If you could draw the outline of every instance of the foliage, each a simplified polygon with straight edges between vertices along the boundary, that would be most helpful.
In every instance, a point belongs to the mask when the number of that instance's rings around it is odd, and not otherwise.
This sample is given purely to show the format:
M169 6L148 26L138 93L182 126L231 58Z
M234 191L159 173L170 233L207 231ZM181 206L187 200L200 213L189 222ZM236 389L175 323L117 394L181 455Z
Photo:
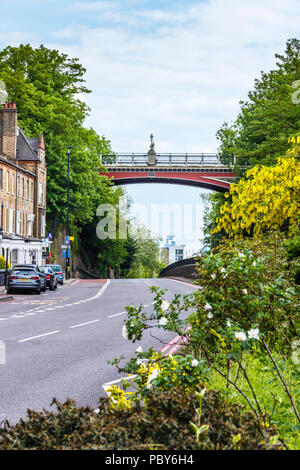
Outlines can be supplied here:
M78 146L70 151L70 183L71 187L70 198L71 218L82 223L91 221L95 213L95 209L101 200L105 200L110 189L106 178L99 176L99 171L103 168L99 159L99 154L110 151L110 143L104 137L99 137L93 129L87 129L83 127L83 123L89 111L87 105L78 98L91 91L84 86L84 79L85 69L79 62L77 58L70 58L66 55L42 46L34 48L29 45L21 45L17 47L10 46L0 51L0 77L5 83L10 99L16 101L18 111L19 125L29 137L35 137L41 133L45 136L48 169L47 206L50 219L66 221L66 203L67 149L69 145Z
M6 259L4 257L0 256L0 269L6 269ZM8 262L7 267L8 268L10 268L10 264Z
M176 332L182 339L182 348L188 348L189 354L166 358L160 354L154 354L151 350L144 352L139 350L137 356L132 358L125 367L120 367L121 358L114 361L119 370L137 374L137 384L141 397L145 397L151 388L166 389L179 385L191 390L200 384L206 385L211 379L211 374L216 373L226 381L227 388L231 387L248 405L254 414L261 417L268 427L272 421L272 410L266 410L262 403L261 389L256 390L253 385L253 374L250 381L248 371L247 358L255 354L264 366L269 370L285 397L284 401L289 418L290 426L296 428L300 426L300 416L297 407L297 392L300 382L297 355L297 339L299 335L299 289L293 281L293 267L287 257L285 245L282 234L276 233L266 237L238 241L233 244L228 241L215 252L200 257L197 268L199 289L191 294L183 296L176 295L170 304L165 300L166 291L153 286L154 299L153 312L145 312L143 307L127 307L128 317L123 328L123 337L134 342L141 340L144 331L155 328ZM238 378L242 378L244 386L240 386ZM262 370L258 369L256 373L258 378Z
M231 126L226 121L217 133L217 137L220 142L220 152L224 154L234 154L240 157L240 163L244 163L242 157L246 157L251 166L258 164L270 165L275 163L278 157L284 154L289 147L288 138L299 131L300 113L300 106L294 103L293 96L298 90L294 88L300 77L300 41L296 39L288 39L284 55L276 54L276 69L266 72L262 72L260 79L255 80L254 89L249 92L247 101L240 102L241 109L239 115Z
M90 111L84 101L84 94L91 92L86 88L84 76L86 71L77 58L71 58L55 49L49 49L42 45L36 48L29 45L10 46L0 51L0 79L4 81L10 100L15 100L18 111L18 123L28 137L35 137L43 132L45 138L46 152L46 159L48 167L47 178L47 203L48 227L51 232L57 233L60 226L66 224L67 198L67 188L68 146L74 146L69 149L70 161L70 221L78 237L84 228L89 233L90 226L94 226L96 210L100 203L117 204L121 189L115 189L107 178L98 174L105 169L101 163L99 155L111 153L110 141L97 134L92 128L88 129L82 124ZM91 250L86 237L81 236L80 245L82 250L89 253L87 265L91 264L101 246L94 244ZM113 263L119 248L119 244L109 244L109 250L113 259L104 259L105 269Z
M225 194L218 192L210 192L209 194L201 195L202 201L205 207L204 216L204 246L210 249L216 248L226 234L223 229L218 232L215 231L216 225L216 221L220 216L220 211L223 205L226 201Z
M281 436L285 439L291 449L299 450L300 446L300 439L299 426L291 411L290 401L287 395L278 381L273 369L267 360L264 360L261 354L256 351L252 354L245 355L242 366L246 368L248 377L256 395L259 399L262 408L268 417L265 423L267 427L271 423L277 427ZM207 384L207 388L220 390L228 399L228 403L233 404L233 403L244 404L244 398L234 387L229 384L227 380L216 371L212 371L209 382ZM284 376L287 382L295 382L291 384L295 400L299 402L299 376L295 378L296 370L292 375L289 361L283 361L279 354L275 354L276 360L280 365L280 369ZM248 383L239 368L239 364L232 364L228 372L229 379L235 383L244 394L251 395L251 391Z
M44 410L40 413L28 411L26 420L21 420L13 427L6 422L0 433L0 449L73 450L146 450L179 450L183 449L222 450L229 450L239 449L267 450L280 448L277 438L277 430L273 427L265 428L261 419L255 417L240 406L227 404L221 394L214 391L208 391L203 398L201 413L202 422L207 426L207 432L202 433L196 441L191 424L197 425L199 401L194 392L187 393L177 386L167 391L151 390L145 406L136 401L131 408L119 408L111 405L111 399L101 398L98 414L89 408L77 408L73 401L68 400L63 404L54 399L53 403L57 408L57 412Z
M260 234L267 230L274 229L279 229L285 226L291 231L295 231L299 225L300 215L300 163L292 156L288 156L283 158L279 158L277 164L270 167L262 166L260 167L256 166L247 172L247 178L241 180L236 184L232 184L230 191L225 195L231 200L223 205L220 210L221 217L217 219L217 225L215 232L225 231L228 236L237 239L250 234Z

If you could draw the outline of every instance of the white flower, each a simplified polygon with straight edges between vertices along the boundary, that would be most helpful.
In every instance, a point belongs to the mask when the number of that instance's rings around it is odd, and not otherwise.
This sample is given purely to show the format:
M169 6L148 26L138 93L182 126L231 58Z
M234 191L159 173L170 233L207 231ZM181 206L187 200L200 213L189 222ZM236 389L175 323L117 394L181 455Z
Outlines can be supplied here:
M195 359L194 358L192 362L191 363L192 368L193 367L197 367L199 363L199 361Z
M126 340L130 339L128 337L128 331L126 325L124 325L122 329L122 335L125 340Z
M259 329L257 328L253 329L250 329L248 333L248 337L253 339L259 340Z
M154 380L158 377L159 373L159 370L158 369L154 369L149 376L147 382L147 388L151 388L151 384L153 380Z
M164 317L163 317L159 319L159 325L163 326L167 325L168 321L168 319Z
M229 329L231 326L231 324L229 320L228 320L226 324Z
M205 311L206 309L207 311L212 309L211 305L208 303L206 303L204 307Z
M216 278L216 274L212 273L214 274L211 274L211 277L214 281Z
M143 364L143 360L141 359L137 359L136 364L138 365L142 365Z
M239 252L238 255L240 258L245 258L245 255L243 253Z
M143 351L141 346L139 346L136 350L137 353L142 353L142 351Z
M212 319L213 318L213 314L211 313L210 312L207 316L208 319Z
M237 332L236 331L235 336L238 341L242 341L241 342L246 340L247 338L245 333L243 332Z
M254 268L255 267L257 263L256 262L255 260L253 263Z
M243 292L246 296L248 294L248 290L247 289L243 289Z
M170 305L167 301L163 299L162 301L161 308L161 309L164 313L164 311L168 310L168 309Z

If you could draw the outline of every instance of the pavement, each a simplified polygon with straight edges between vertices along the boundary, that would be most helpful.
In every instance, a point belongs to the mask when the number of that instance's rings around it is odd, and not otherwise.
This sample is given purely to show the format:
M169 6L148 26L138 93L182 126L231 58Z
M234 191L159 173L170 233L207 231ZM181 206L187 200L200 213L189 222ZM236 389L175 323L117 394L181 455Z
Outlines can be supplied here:
M12 301L0 303L0 344L2 351L0 358L0 422L6 419L13 423L24 417L28 408L40 411L44 408L50 409L50 403L54 397L63 402L67 397L74 399L78 406L98 407L99 397L105 395L105 385L119 382L121 377L117 370L107 362L123 354L126 360L133 356L137 347L141 346L145 350L151 347L168 352L173 351L176 341L175 334L156 328L151 331L147 330L142 340L134 343L125 340L122 335L122 329L126 315L125 307L131 304L138 306L142 304L147 312L152 310L153 296L149 289L152 284L168 290L164 297L169 301L177 294L188 294L196 288L184 282L167 279L135 280L73 280L54 291L48 291L40 295L22 294L14 294ZM5 359L2 352L6 353Z

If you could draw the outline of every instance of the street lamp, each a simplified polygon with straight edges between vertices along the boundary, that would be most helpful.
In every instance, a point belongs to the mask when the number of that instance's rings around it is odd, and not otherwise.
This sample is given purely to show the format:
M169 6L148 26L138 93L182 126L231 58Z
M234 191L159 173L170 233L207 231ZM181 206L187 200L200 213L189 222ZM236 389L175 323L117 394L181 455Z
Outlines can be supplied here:
M69 223L69 203L70 183L70 150L73 148L77 148L77 146L68 146L68 150L67 152L68 156L68 160L67 181L67 225L66 229L67 233L66 234L68 238L70 236ZM68 248L66 251L66 279L69 279L70 257L70 251Z

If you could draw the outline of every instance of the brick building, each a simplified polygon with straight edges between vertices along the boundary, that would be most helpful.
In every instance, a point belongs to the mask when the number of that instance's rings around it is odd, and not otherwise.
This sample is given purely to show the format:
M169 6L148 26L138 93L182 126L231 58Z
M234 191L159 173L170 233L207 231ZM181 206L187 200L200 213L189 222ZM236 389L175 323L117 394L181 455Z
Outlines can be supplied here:
M46 184L47 168L45 158L45 148L43 134L38 138L27 138L22 130L18 127L17 116L17 111L15 103L6 103L1 105L0 112L0 232L2 236L0 243L0 256L6 256L6 251L8 247L9 261L11 265L19 263L35 263L42 264L42 253L45 248L43 240L46 235Z

